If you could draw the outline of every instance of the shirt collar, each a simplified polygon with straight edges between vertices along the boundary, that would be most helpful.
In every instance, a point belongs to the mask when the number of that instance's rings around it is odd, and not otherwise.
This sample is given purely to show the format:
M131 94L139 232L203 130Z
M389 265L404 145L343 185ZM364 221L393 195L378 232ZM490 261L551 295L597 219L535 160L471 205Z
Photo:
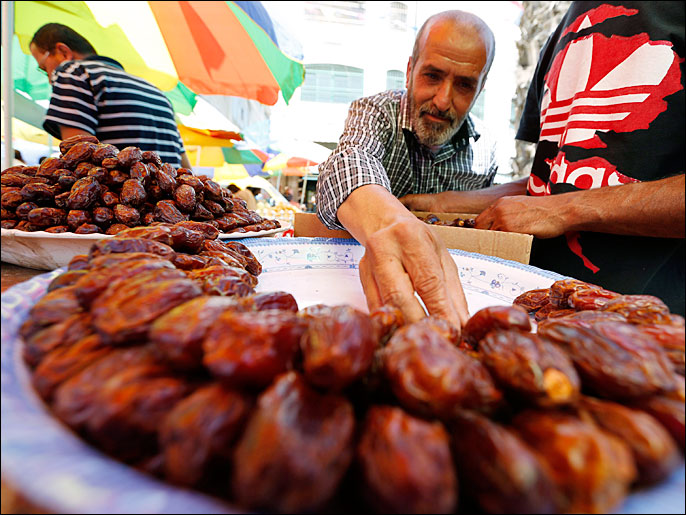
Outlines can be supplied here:
M475 142L479 139L481 135L477 129L471 115L468 114L467 118L456 134L451 138L450 142L443 147L436 156L437 157L443 154L447 148L451 150L456 151L468 145L470 139ZM408 92L405 90L401 98L399 111L400 117L400 126L402 130L411 132L416 141L416 136L412 130L411 121L410 104Z
M102 62L109 65L117 67L123 70L123 66L117 61L111 58L104 56L95 55L86 57L81 61L97 61Z
M96 55L88 56L81 59L77 59L69 61L66 61L60 64L59 69L62 69L74 62L80 62L93 61L101 63L107 65L119 68L124 70L123 66L117 61L109 57Z

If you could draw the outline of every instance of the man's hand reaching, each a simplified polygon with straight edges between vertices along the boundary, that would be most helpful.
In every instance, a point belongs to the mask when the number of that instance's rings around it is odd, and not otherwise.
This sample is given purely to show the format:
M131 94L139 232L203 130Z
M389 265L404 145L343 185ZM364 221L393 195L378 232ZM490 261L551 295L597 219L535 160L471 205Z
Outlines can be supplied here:
M434 236L429 227L410 213L389 193L379 186L366 186L354 191L339 210L339 218L348 229L365 247L365 254L360 263L360 277L370 311L387 303L398 307L410 322L423 318L426 314L415 294L419 295L429 314L443 317L459 328L468 320L467 302L460 282L456 264L441 241Z

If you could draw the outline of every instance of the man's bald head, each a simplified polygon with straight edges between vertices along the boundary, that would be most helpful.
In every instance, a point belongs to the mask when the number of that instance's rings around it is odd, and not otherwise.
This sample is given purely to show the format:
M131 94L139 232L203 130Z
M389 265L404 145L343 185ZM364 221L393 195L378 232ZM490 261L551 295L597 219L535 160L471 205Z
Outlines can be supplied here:
M412 58L412 62L416 64L430 30L430 28L438 24L451 24L457 29L471 32L475 37L479 37L482 41L487 51L487 58L485 66L486 75L490 69L495 53L495 41L493 33L486 23L480 18L474 14L458 10L450 10L433 15L426 20L420 29L416 37L413 49Z

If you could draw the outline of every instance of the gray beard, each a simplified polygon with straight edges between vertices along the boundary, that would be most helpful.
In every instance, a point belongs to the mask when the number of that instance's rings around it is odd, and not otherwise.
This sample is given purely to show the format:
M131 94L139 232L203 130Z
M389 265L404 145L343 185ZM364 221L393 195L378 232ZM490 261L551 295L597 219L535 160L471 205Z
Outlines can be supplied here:
M445 124L433 123L422 117L418 113L414 116L413 127L419 141L423 145L429 147L441 146L448 142L457 132L461 124L456 127L452 124L447 126Z
M421 116L421 109L415 105L412 95L411 82L407 92L410 103L411 117L412 127L420 143L425 146L430 147L442 146L450 140L458 131L463 123L464 119L455 119L452 124L447 125L440 123L434 123Z

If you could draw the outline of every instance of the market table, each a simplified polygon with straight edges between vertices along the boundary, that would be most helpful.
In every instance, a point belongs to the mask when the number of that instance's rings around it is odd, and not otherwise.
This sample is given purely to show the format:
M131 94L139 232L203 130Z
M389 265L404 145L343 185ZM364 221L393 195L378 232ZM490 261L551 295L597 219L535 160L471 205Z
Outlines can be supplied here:
M44 270L38 270L19 266L8 263L2 262L0 267L1 275L1 291L3 292L14 285L28 280L34 277L47 272Z

